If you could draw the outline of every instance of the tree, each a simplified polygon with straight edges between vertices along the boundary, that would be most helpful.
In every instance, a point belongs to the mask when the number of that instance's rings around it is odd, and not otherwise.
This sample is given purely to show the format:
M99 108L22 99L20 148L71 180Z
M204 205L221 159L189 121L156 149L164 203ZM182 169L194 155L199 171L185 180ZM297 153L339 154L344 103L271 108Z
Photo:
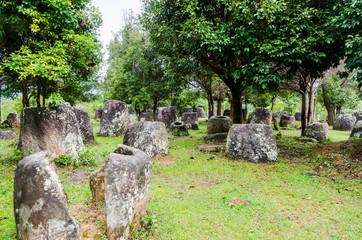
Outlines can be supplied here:
M159 102L173 94L180 92L182 84L167 68L168 64L167 59L158 53L157 49L153 47L148 40L146 33L142 31L136 20L130 16L124 27L110 44L109 49L110 52L109 65L106 78L106 86L112 98L121 100L133 105L137 111L152 105L155 115L157 108Z
M355 77L353 73L347 78L341 78L338 73L338 68L327 70L324 74L326 79L322 85L322 89L319 100L323 102L323 103L326 108L328 116L328 124L333 125L336 118L341 112L342 108L346 108L353 109L358 106L360 99L357 95L361 94L358 90L357 83L352 79Z
M231 1L227 0L201 1L176 1L163 0L159 1L145 1L144 23L150 31L151 37L163 53L169 56L178 56L182 58L191 58L210 68L213 72L217 74L230 90L232 97L233 119L235 123L241 123L241 94L249 85L260 91L265 90L279 81L279 74L269 64L268 52L272 47L271 40L276 38L277 31L273 28L282 15L282 10L287 10L281 3L273 1Z
M29 96L36 96L37 106L41 106L40 97L43 96L43 106L46 98L53 92L62 92L65 97L70 96L72 91L91 79L94 68L101 60L100 47L96 40L96 30L101 22L99 13L89 5L90 0L59 0L53 1L49 0L39 1L11 0L1 3L0 18L0 42L1 52L0 57L2 74L11 79L17 79L17 81L9 81L5 84L12 86L13 89L21 89L24 106L29 106ZM70 82L72 87L65 93L63 86Z

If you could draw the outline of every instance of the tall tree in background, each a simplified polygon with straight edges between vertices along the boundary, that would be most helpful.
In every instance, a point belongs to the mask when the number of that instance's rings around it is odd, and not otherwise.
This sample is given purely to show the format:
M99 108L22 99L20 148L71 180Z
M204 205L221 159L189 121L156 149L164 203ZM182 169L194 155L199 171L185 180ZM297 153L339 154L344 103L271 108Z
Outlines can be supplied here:
M109 48L110 56L108 61L109 65L106 78L105 86L109 93L109 97L121 100L134 106L137 112L148 106L152 106L155 114L157 109L158 103L162 100L168 98L170 95L180 93L182 84L181 81L168 71L168 64L167 59L160 55L148 40L146 33L142 31L136 19L132 15L127 17L127 21L125 25L110 44Z
M247 86L252 86L259 90L265 90L279 81L279 75L268 63L268 51L273 48L271 40L276 38L277 31L274 29L277 21L283 16L281 11L287 9L278 1L238 1L222 0L200 1L172 1L168 0L154 1L144 0L145 6L144 23L150 31L151 37L163 53L171 57L176 56L194 59L211 69L229 88L232 96L233 116L234 123L241 123L241 95Z
M96 40L96 31L102 21L97 10L90 5L90 0L36 0L32 1L18 0L1 1L0 14L0 49L1 75L7 78L6 84L15 91L22 91L24 107L29 106L29 96L35 96L37 105L41 106L40 97L43 96L43 106L45 102L45 98L49 97L51 93L62 92L65 99L73 100L69 97L78 95L73 93L84 84L91 79L94 68L101 60L100 47Z

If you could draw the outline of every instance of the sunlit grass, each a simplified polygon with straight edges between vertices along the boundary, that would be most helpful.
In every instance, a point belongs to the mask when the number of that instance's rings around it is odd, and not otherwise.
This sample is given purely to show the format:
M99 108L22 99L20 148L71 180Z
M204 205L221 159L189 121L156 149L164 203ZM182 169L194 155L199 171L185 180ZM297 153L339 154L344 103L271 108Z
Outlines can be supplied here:
M315 171L314 166L322 163L327 172L326 156L321 155L319 159L312 150L316 143L301 143L289 138L300 136L300 130L282 130L283 153L279 153L279 162L274 164L255 164L247 162L230 160L225 153L201 153L196 147L204 143L200 139L206 132L206 121L200 121L200 130L190 131L191 136L169 140L169 156L158 156L152 159L153 165L153 175L150 201L147 209L155 215L158 222L157 230L151 239L353 239L359 239L361 234L360 220L360 211L362 204L360 194L361 188L358 180L349 180L342 178L327 178L314 175ZM123 137L106 138L97 136L99 129L99 121L92 120L97 141L85 147L93 153L96 160L96 166L70 167L59 168L59 175L70 200L69 206L72 211L78 211L77 218L80 222L86 222L91 213L87 210L92 204L88 180L89 174L104 164L107 155L113 151L117 145L123 142ZM15 239L16 233L13 212L13 180L16 161L5 161L0 166L1 202L0 239ZM4 140L0 146L0 157L8 159L14 156L15 143ZM333 141L345 141L350 136L348 132L329 130L329 138ZM234 197L250 201L251 205L228 207ZM81 182L73 182L72 177L77 171L84 171L86 178ZM105 227L101 220L95 229L100 232L96 239L102 239ZM295 155L292 160L286 157L293 152ZM104 207L100 203L98 211Z

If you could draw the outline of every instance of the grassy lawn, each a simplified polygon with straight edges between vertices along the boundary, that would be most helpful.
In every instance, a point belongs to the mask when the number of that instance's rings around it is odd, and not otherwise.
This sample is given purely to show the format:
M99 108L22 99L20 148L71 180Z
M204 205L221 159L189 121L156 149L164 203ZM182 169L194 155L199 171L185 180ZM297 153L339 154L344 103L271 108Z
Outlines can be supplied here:
M350 133L330 130L329 137L333 143L319 144L298 142L293 137L301 136L299 131L282 131L282 139L278 140L279 162L274 164L254 164L242 161L230 160L225 153L201 153L196 147L204 143L199 140L206 132L206 122L200 122L200 130L190 132L192 136L169 141L169 155L153 158L153 176L150 201L148 207L149 217L154 223L153 227L154 231L149 239L361 239L361 187L360 183L362 154L362 140L347 141ZM75 175L83 173L87 176L104 163L105 158L118 144L123 142L121 138L106 138L96 137L96 143L86 146L96 161L96 165L89 167L61 167L59 176L69 197L69 206L73 214L82 225L84 239L105 239L105 222L103 214L103 203L92 203L87 177L80 182L73 181ZM14 239L16 235L12 202L13 178L16 162L19 158L12 142L4 141L0 148L0 158L3 162L0 168L0 239ZM244 205L229 205L235 197L252 203ZM95 132L99 131L99 122L93 121Z

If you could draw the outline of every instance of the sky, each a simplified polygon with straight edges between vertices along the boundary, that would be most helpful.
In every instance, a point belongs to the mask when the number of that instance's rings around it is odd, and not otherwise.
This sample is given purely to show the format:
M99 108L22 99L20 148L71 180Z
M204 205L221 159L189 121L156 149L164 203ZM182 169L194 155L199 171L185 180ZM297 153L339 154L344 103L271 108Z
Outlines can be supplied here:
M98 8L102 14L103 24L100 28L100 36L99 38L102 42L104 47L109 43L113 36L113 33L116 33L121 28L122 24L122 15L124 11L128 11L131 9L135 14L139 14L141 11L141 0L92 0L92 4Z
M97 7L100 11L102 15L103 24L100 28L100 33L99 40L101 40L103 46L103 50L105 54L104 59L108 59L108 53L106 52L106 48L109 43L113 37L113 33L115 33L119 31L122 25L122 16L125 11L129 11L131 9L135 14L139 14L141 11L141 0L92 0L92 4Z

